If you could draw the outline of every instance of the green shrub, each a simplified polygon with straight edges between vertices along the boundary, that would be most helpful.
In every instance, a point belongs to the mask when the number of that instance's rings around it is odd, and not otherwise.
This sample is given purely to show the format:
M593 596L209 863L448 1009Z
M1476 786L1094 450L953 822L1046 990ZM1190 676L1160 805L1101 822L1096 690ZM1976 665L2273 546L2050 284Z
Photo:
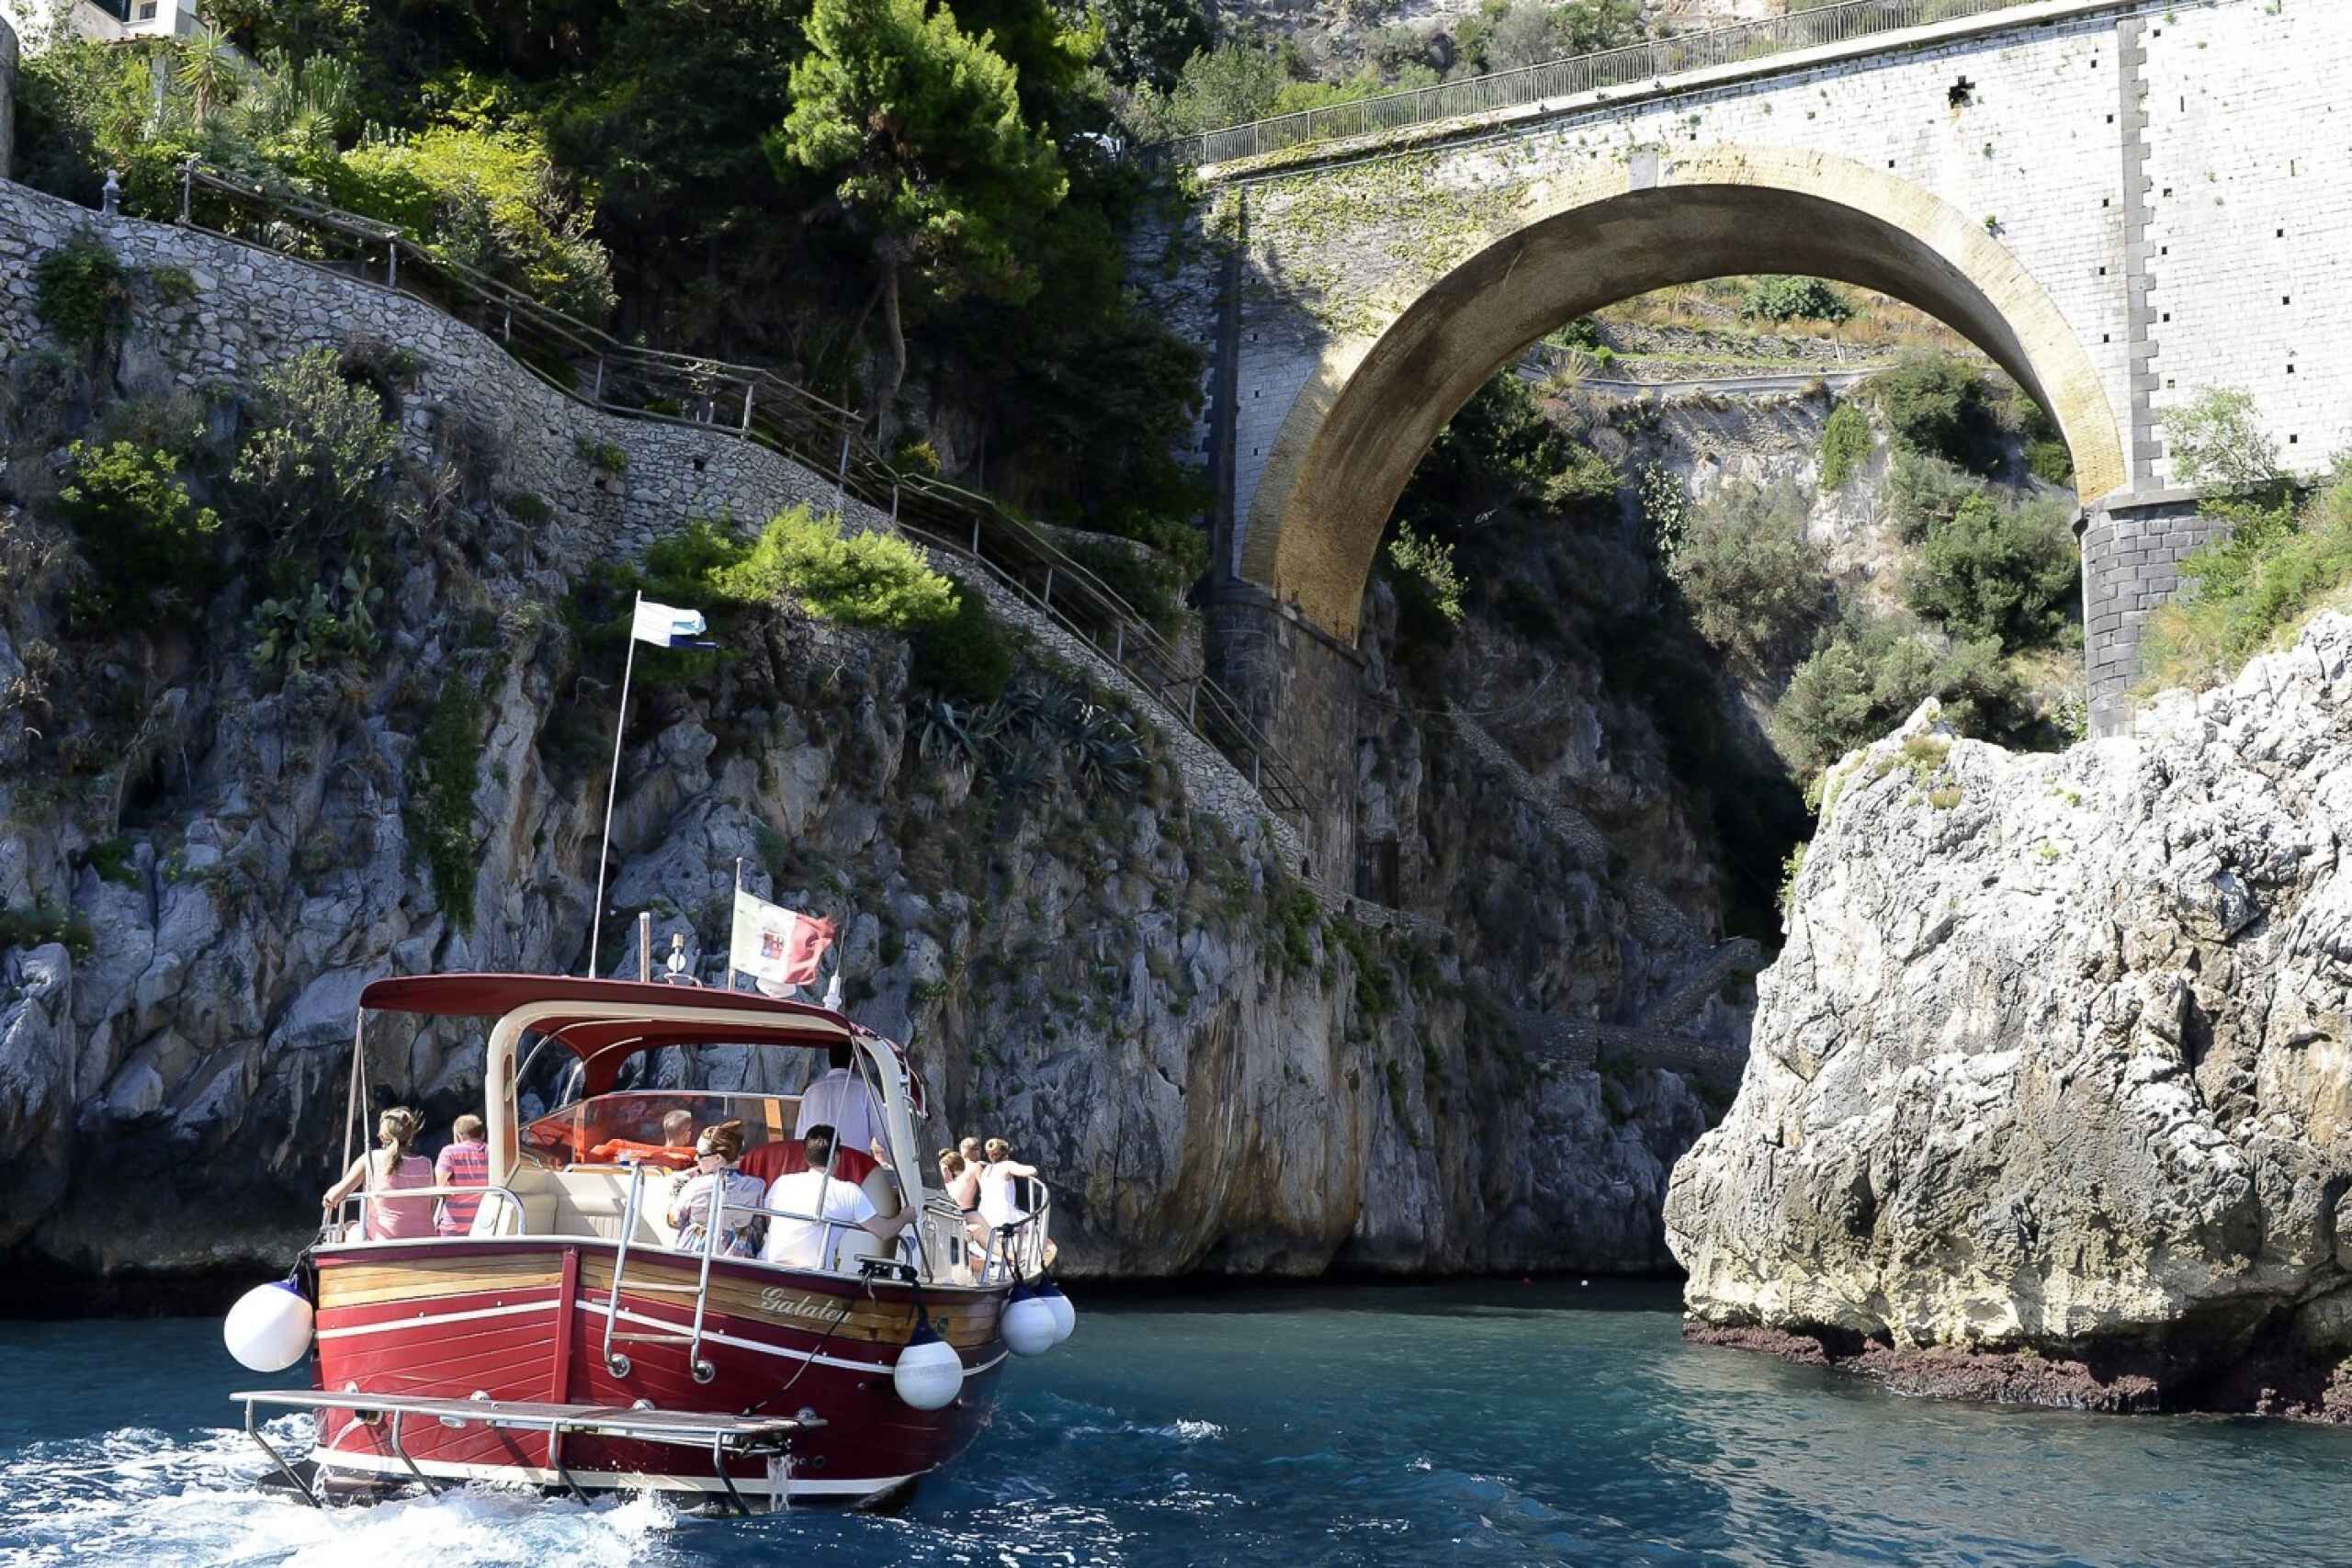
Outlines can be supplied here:
M2028 471L2036 479L2047 484L2064 487L2073 484L2075 470L2070 448L2062 438L2041 438L2030 442L2026 448L2025 459Z
M1977 473L1996 472L2000 459L1997 426L1987 386L1974 367L1951 356L1928 351L1905 353L1894 367L1868 383L1898 444Z
M2264 429L2251 395L2240 389L2208 388L2185 405L2166 412L2164 422L2165 450L2171 458L2175 478L2182 483L2216 491L2224 500L2278 502L2284 479L2276 442Z
M935 478L943 472L942 460L933 444L927 440L906 442L900 446L895 456L894 464L899 474Z
M2004 507L1989 491L1980 491L1964 502L1951 520L1929 528L1905 581L1906 602L1917 615L1940 622L1962 639L1995 638L2009 651L2043 645L2059 637L2078 606L2081 557L2064 507L2053 502L2035 501L2016 508Z
M86 958L95 951L96 933L88 919L74 910L59 910L43 900L25 908L0 908L0 953L12 948L33 948L54 943L63 944L75 960Z
M92 571L88 586L80 596L81 607L109 621L134 623L162 613L190 619L200 614L205 594L217 579L219 516L212 509L196 505L178 476L178 459L171 453L123 442L95 447L77 442L70 449L67 479L57 493L57 516L76 535Z
M1015 646L1012 637L994 617L982 595L960 579L950 577L956 601L954 615L918 628L913 637L912 682L918 688L969 704L991 704L1003 695L1014 666Z
M534 492L520 491L508 494L503 501L505 511L516 521L528 526L542 526L553 520L554 509L544 498Z
M2282 508L2243 514L2230 538L2202 547L2181 564L2182 577L2189 591L2152 614L2142 644L2143 669L2158 682L2203 684L2229 676L2249 657L2270 646L2316 608L2352 598L2352 479L2337 478L2296 515Z
M1852 304L1837 286L1820 278L1778 275L1759 275L1749 279L1743 299L1740 312L1747 318L1780 322L1804 319L1842 323L1855 314Z
M369 563L363 559L348 566L330 583L311 583L306 595L265 598L256 605L249 624L248 662L257 671L277 668L288 674L332 661L355 659L364 662L375 650L379 640L375 615L383 598L383 588L372 582Z
M109 248L91 231L80 231L40 259L34 268L37 312L62 341L90 349L102 343L119 321L130 299L127 274Z
M1421 537L1408 524L1399 524L1387 551L1391 564L1400 573L1416 581L1425 589L1430 604L1448 623L1459 624L1463 614L1462 593L1464 585L1454 560L1453 545Z
M605 474L616 477L625 473L628 466L628 457L626 450L610 442L595 441L584 436L576 436L574 444L576 455L591 467Z
M173 265L151 269L149 276L159 299L168 307L186 303L196 297L198 289L192 276L187 269Z
M478 852L474 793L479 782L483 710L479 694L466 678L446 678L419 733L409 763L409 800L405 818L411 851L426 870L437 901L458 931L470 931L474 915Z
M725 573L744 560L751 547L735 535L730 520L691 519L685 527L657 538L646 550L636 584L650 598L687 607L709 606ZM727 592L723 596L728 604L747 605L762 601L754 596Z
M1818 617L1828 585L1820 551L1807 536L1805 499L1787 481L1767 490L1741 480L1724 480L1691 511L1668 570L1704 639L1751 671L1771 670L1799 650L1805 635Z
M1860 409L1851 402L1839 402L1825 425L1819 446L1819 488L1826 493L1842 489L1869 458L1872 444L1869 422Z
M739 600L772 603L795 600L818 617L845 624L902 632L947 618L956 612L956 593L946 578L931 569L922 552L899 535L876 532L841 536L832 518L816 516L802 503L772 519L741 561L711 574L719 592Z
M490 130L440 124L401 140L370 140L322 164L323 180L335 205L408 228L438 257L470 268L596 324L604 321L616 303L609 258L590 232L590 213L567 203L545 148L534 133L518 129Z
M1890 465L1885 492L1887 512L1901 540L1916 545L1932 529L1954 518L1962 505L1984 490L1983 481L1958 469L1942 459L1898 447Z
M258 428L244 441L232 473L232 497L236 514L286 553L379 526L388 514L389 478L399 451L398 432L385 423L383 401L373 389L345 380L336 353L322 347L274 366L261 376Z
M1614 503L1620 479L1616 468L1589 446L1578 444L1567 449L1566 466L1544 479L1540 492L1546 506L1556 512L1568 513L1596 505Z
M1796 885L1801 875L1810 846L1810 840L1799 840L1790 851L1783 863L1780 898L1780 908L1784 919L1793 914Z
M1808 777L1851 750L1886 734L1930 695L1940 699L1946 719L1962 732L1998 739L2017 734L2029 725L2021 684L2002 660L1997 643L1988 639L1940 649L1902 618L1850 615L1795 671L1777 706L1772 724L1773 735L1795 773Z

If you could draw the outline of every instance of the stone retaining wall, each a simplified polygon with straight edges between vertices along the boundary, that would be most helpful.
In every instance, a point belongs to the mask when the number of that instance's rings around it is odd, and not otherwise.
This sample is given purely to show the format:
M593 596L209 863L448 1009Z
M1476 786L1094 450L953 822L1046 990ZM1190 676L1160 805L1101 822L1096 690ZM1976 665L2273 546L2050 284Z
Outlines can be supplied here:
M634 560L656 538L693 516L762 519L797 501L831 512L839 495L831 481L724 429L616 415L592 407L538 380L489 337L424 302L376 284L180 227L102 215L14 184L0 184L0 373L19 355L50 352L35 304L34 263L82 230L96 233L133 272L138 306L113 372L125 389L154 392L251 378L264 367L320 346L342 351L356 338L371 338L414 354L423 362L402 389L401 424L416 457L430 457L458 421L494 433L504 453L499 488L538 494L555 508L548 528L586 530L580 556ZM932 551L935 563L954 570L1037 645L1125 696L1175 757L1188 801L1245 840L1269 832L1284 863L1298 865L1304 852L1297 829L1268 814L1257 792L1226 757L1182 724L1125 671L986 570L950 551ZM195 291L183 304L164 303L153 278L164 267L184 270ZM611 445L628 456L623 473L608 477L580 453L582 443ZM889 530L888 516L850 497L840 510L853 525Z
M20 186L0 183L0 364L34 348L45 333L35 310L32 263L81 230L96 233L133 272L138 309L113 371L126 390L161 391L219 380L248 381L265 367L318 347L340 350L359 338L407 349L423 362L402 391L402 428L418 455L430 454L459 421L492 434L504 450L500 489L535 493L555 507L555 527L586 528L591 553L628 559L689 516L762 519L797 501L831 512L838 494L832 482L763 447L719 429L611 414L567 396L533 376L490 338L421 300L362 279L176 226L100 214ZM195 290L183 303L168 303L156 293L152 276L164 267L184 271ZM606 477L579 452L582 444L611 446L628 457L624 472ZM887 516L852 499L842 509L850 524L887 529Z

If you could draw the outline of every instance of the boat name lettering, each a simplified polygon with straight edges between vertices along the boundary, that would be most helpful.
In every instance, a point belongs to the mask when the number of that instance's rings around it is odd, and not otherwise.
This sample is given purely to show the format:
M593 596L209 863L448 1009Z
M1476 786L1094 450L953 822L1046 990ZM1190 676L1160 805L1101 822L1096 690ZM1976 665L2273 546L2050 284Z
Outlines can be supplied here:
M762 1290L758 1300L760 1309L769 1314L815 1319L831 1318L840 1310L837 1303L820 1301L807 1294L789 1295L780 1287L766 1287Z

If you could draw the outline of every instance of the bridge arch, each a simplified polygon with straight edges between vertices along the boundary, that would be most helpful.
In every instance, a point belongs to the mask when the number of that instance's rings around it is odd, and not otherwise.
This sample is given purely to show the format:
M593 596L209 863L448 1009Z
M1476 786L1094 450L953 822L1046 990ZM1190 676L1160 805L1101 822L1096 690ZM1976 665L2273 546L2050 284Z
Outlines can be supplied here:
M1279 429L1248 510L1241 571L1334 635L1352 641L1364 584L1395 501L1437 433L1487 378L1559 322L1653 289L1726 275L1765 272L1826 276L1886 293L1928 311L1967 337L2052 412L2070 448L2086 504L2125 487L2129 472L2121 432L2100 375L2056 304L1978 215L1965 214L1919 186L1839 156L1790 149L1720 145L1679 151L1636 151L1596 168L1531 184L1509 222L1374 331L1329 344Z

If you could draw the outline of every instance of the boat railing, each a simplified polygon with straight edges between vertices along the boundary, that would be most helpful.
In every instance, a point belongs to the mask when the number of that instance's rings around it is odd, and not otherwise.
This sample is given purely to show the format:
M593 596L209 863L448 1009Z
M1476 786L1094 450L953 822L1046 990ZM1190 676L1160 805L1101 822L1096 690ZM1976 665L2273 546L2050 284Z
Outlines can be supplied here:
M471 1198L510 1205L519 1219L525 1212L521 1199L509 1188L499 1185L458 1184L455 1185L354 1192L339 1201L331 1212L334 1216L322 1223L319 1238L322 1245L364 1240L367 1205L371 1201L385 1203L402 1201ZM481 1224L480 1210L473 1224Z

